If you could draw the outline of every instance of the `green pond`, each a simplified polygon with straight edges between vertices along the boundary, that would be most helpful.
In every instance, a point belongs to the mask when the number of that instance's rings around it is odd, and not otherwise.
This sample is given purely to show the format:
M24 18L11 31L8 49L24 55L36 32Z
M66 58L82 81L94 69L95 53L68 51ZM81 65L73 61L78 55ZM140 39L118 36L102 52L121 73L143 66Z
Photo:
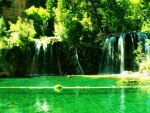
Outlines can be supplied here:
M0 113L150 113L150 91L149 87L137 88L139 87L121 87L115 83L119 80L116 78L95 78L73 77L69 77L57 76L59 77L51 76L39 76L41 77L21 78L0 78ZM60 92L56 92L53 87L58 84L60 84L65 88Z

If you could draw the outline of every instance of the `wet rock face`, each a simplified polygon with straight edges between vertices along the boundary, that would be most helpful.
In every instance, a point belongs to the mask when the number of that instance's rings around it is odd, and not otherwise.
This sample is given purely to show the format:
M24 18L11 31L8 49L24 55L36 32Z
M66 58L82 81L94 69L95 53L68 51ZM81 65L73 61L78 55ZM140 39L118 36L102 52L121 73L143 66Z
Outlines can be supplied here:
M134 52L137 48L138 44L137 46L138 42L138 37L136 33L126 33L125 38L125 47L124 45L125 49L125 58L124 56L125 60L124 58L125 62L125 68L126 70L130 70L135 71L136 70L135 67L136 63L135 65L135 56Z
M3 4L0 3L0 14L2 14L2 15L5 19L5 20L14 22L15 21L16 21L18 16L23 16L24 13L23 13L25 9L26 9L32 6L33 4L36 8L37 7L41 6L41 4L45 4L45 0L37 0L39 1L35 0L3 0ZM44 6L43 6L41 7L46 7Z
M5 0L2 7L2 15L5 19L6 20L11 21L15 21L16 20L18 16L23 16L23 13L26 8L27 4L27 0Z

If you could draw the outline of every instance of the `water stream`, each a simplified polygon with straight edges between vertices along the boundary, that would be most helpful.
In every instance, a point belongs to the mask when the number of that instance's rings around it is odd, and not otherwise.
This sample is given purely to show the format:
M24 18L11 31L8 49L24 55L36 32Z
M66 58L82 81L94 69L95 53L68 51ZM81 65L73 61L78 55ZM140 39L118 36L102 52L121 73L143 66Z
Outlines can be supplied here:
M121 34L119 39L118 48L118 49L120 53L119 52L120 62L120 72L123 72L124 70L124 65L125 67L124 60L124 34Z
M128 71L137 71L135 60L136 55L135 55L134 51L138 48L138 43L141 42L143 43L143 48L145 49L141 51L144 52L147 59L148 61L150 58L150 47L148 43L148 39L149 35L148 34L139 32L140 33L121 33L121 34L110 37L108 37L105 41L102 52L101 62L99 66L99 73L111 74L114 73L121 73L127 70Z
M51 66L53 62L53 43L49 44L44 40L44 41L37 40L35 44L35 53L33 58L31 70L33 71L31 71L32 75L44 74L42 75L51 74L55 74L51 71L54 71L50 68L54 68Z
M35 54L32 61L31 73L33 74L37 74L38 73L38 69L37 65L39 57L41 45L41 42L38 40L35 44Z

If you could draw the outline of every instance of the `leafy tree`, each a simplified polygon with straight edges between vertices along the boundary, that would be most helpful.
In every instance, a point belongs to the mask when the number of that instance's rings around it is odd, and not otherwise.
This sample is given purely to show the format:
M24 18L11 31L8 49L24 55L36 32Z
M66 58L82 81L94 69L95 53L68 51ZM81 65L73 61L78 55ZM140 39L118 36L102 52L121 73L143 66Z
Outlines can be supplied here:
M134 52L136 55L135 62L137 63L138 67L146 58L144 51L143 43L141 42L139 42L138 45L137 51L136 49Z
M67 10L67 2L64 1L66 0L58 0L57 8L56 9L55 13L56 17L55 28L55 36L62 38L64 40L68 40L69 38L68 33L70 29L72 19L72 15L73 16L69 10L68 8Z
M55 35L62 38L66 41L69 42L70 45L75 46L79 45L80 41L87 40L88 40L89 36L91 39L92 35L91 37L92 32L94 34L95 29L92 18L93 18L89 11L87 5L91 2L86 3L85 1L78 1L80 0L75 1L71 1L67 2L63 0L58 0L57 9L56 7L55 13L56 17L55 26ZM91 5L92 4L88 5L91 6ZM88 11L85 11L86 10Z
M26 16L28 19L32 19L33 20L35 29L37 33L37 36L44 36L45 34L45 30L47 26L47 23L50 17L50 15L47 10L41 7L37 8L33 6L31 7L25 11L26 15Z
M57 0L46 0L46 5L45 3L46 7L46 8L50 15L50 20L49 18L47 29L46 27L45 33L49 36L54 36L54 26L55 16L55 12L57 5Z
M50 16L50 18L54 18L55 14L56 13L54 13L57 6L57 0L47 0L46 3L46 8L49 12Z
M10 24L9 22L10 28L8 32L7 36L3 36L1 40L0 41L0 47L1 51L0 58L0 67L1 71L0 72L0 76L3 75L11 75L9 76L16 75L22 75L26 73L27 68L29 64L28 60L29 60L30 57L28 55L28 48L31 40L32 42L34 37L36 33L36 32L34 29L33 21L25 18L23 19L19 17L16 23L15 24L10 22Z
M150 30L150 20L148 20L144 22L143 21L141 31L144 32L148 32L149 34Z
M136 49L134 52L136 54L135 61L137 64L139 68L139 70L142 74L144 71L150 72L150 59L149 54L146 55L144 50L144 46L142 42L139 42L138 45L137 51ZM150 42L149 44L150 41L148 39L147 43L149 46Z
M13 47L13 46L17 46L22 48L23 47L27 47L27 43L28 45L29 41L33 41L33 39L36 34L36 32L33 25L33 21L31 20L18 18L17 22L15 23L17 24L14 24L10 22L10 28L9 33L10 31L10 37L8 39L8 46Z

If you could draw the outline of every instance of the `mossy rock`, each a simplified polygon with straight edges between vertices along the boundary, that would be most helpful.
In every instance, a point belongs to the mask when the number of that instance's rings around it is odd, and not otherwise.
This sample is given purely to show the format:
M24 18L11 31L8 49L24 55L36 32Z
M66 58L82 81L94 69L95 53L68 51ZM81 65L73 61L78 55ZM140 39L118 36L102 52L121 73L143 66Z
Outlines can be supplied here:
M59 92L61 92L63 89L62 85L58 84L54 86L54 91Z
M137 85L141 82L140 81L139 79L130 79L124 78L126 79L119 79L121 80L117 81L117 84L124 85L129 85L130 86Z

